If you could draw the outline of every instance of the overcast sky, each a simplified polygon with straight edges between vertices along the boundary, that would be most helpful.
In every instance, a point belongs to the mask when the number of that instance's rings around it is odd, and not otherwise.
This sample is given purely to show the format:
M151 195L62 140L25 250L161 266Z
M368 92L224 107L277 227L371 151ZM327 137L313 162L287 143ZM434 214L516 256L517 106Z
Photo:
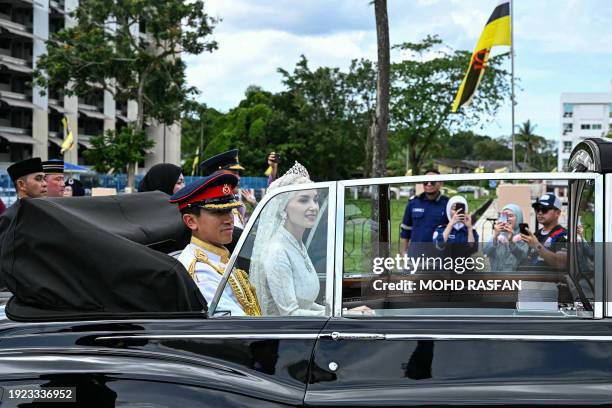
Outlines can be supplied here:
M301 53L308 58L311 68L322 66L347 68L353 58L376 59L376 38L373 6L366 0L206 0L208 14L222 19L213 32L220 48L211 54L187 57L189 83L201 90L200 101L224 112L236 106L249 85L257 85L274 92L282 90L281 77L277 72L278 66L292 71ZM516 124L529 119L537 125L537 133L551 139L558 138L560 131L559 117L560 94L566 92L608 92L612 78L612 0L515 0L514 8L515 52L515 72L520 81L517 93ZM453 48L472 51L485 23L499 0L388 0L388 8L391 44L419 41L428 34L437 34ZM508 101L494 119L472 130L493 136L510 135L511 111ZM506 47L498 47L499 53Z

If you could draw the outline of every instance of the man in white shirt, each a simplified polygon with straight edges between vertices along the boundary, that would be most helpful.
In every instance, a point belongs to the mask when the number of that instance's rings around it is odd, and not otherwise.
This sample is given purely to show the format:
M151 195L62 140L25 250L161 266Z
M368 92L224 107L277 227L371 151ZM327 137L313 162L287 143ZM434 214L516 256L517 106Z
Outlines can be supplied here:
M178 204L184 223L192 232L191 242L184 249L178 259L183 264L197 284L205 299L210 303L219 285L230 255L225 245L232 241L233 223L232 209L242 205L235 198L232 192L239 180L235 175L227 173L217 173L185 187L170 198L170 202ZM250 283L245 272L235 268L230 276L216 308L216 312L228 312L233 316L260 316L261 312L254 289Z

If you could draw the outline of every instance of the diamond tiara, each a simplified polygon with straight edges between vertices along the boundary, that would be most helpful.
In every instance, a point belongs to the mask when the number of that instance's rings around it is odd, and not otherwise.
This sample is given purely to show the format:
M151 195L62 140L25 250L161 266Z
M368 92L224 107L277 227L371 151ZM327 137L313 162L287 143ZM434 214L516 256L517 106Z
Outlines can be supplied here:
M295 163L282 177L294 174L305 178L310 179L309 174L306 168L298 162L296 160Z

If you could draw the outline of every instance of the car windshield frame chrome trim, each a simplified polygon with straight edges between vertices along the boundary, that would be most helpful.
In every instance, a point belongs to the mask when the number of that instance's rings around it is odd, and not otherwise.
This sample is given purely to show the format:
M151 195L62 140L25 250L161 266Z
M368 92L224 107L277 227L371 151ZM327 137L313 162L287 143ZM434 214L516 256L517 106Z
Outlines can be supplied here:
M208 318L217 318L230 317L224 315L215 317L215 313L218 303L234 265L243 246L256 221L268 202L278 195L288 192L315 189L328 189L328 227L327 236L328 242L327 246L328 252L334 241L336 232L334 228L337 202L336 194L338 181L323 182L299 184L280 187L270 193L266 193L263 198L258 204L246 225L227 264L214 296L209 305L208 314ZM334 269L329 265L333 265L333 257L330 261L330 252L327 253L327 261L326 282L331 282L326 287L326 296L331 292L333 301L333 294L334 288L327 289L332 286Z
M363 179L338 181L338 191L336 236L340 238L336 241L336 270L334 308L334 317L353 318L361 318L361 316L342 316L342 283L344 272L344 222L345 192L348 187L375 185L415 184L427 181L463 181L504 180L593 180L595 184L595 202L594 221L595 225L594 242L604 242L605 237L610 235L604 235L603 227L604 223L604 174L592 172L578 173L563 172L557 173L545 173L531 172L529 173L471 173L409 176ZM604 272L608 282L607 295L612 294L612 271L604 271L604 259L596 255L595 262L595 302L593 302L593 319L600 319L604 317L604 282ZM606 317L612 313L612 302L608 302ZM431 318L436 316L425 315L421 317ZM608 227L612 235L612 227ZM609 206L611 200L607 200ZM518 317L507 317L515 319ZM612 266L608 267L612 270Z

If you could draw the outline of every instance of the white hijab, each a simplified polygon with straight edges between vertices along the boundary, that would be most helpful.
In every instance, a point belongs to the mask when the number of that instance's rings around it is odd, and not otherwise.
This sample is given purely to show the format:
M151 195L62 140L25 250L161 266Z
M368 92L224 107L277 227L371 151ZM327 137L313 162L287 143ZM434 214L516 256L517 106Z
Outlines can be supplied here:
M447 204L446 209L446 214L449 221L450 222L452 218L452 207L457 203L463 203L465 207L464 213L469 213L467 200L463 196L457 195L450 198ZM452 226L455 230L459 230L465 226L464 222L459 222Z

